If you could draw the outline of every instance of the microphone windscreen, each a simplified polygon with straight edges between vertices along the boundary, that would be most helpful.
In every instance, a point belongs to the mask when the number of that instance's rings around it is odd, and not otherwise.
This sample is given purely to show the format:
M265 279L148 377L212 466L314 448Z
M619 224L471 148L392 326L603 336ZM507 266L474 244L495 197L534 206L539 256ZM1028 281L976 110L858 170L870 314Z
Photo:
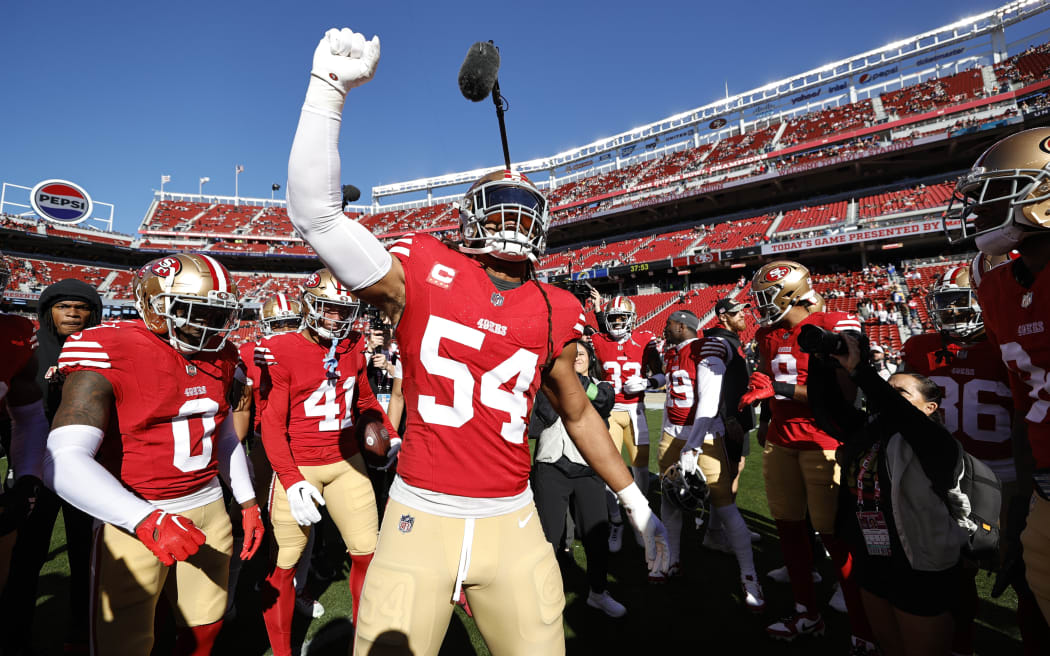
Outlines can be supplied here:
M458 81L461 92L466 99L476 102L482 101L490 95L497 79L500 62L500 57L496 48L493 44L485 42L477 42L470 47L459 72Z
M343 185L342 190L343 199L344 203L351 203L357 201L361 196L361 191L355 185Z

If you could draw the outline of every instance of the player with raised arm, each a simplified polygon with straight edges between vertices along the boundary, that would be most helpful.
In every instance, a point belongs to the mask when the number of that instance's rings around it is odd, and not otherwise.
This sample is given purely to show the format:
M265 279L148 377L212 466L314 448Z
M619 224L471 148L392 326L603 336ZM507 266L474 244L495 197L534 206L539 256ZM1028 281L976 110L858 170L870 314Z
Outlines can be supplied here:
M141 320L103 324L68 337L59 356L59 369L66 377L61 404L53 420L44 467L45 482L70 503L98 519L93 564L93 644L100 653L149 654L154 643L154 614L159 597L167 590L179 620L188 630L179 631L178 653L210 654L226 608L228 572L234 540L217 475L227 480L242 511L244 537L241 559L251 559L265 534L244 453L230 420L231 399L241 398L235 382L238 360L236 349L225 339L237 327L240 308L236 287L226 269L208 255L178 254L153 260L137 272L133 288ZM173 585L164 586L169 575L175 577Z
M276 562L263 587L264 619L275 656L292 654L291 636L295 599L293 578L313 524L322 520L315 504L325 505L341 534L352 563L349 579L355 624L359 613L361 590L375 547L379 523L375 498L355 436L359 424L370 417L386 421L388 431L393 431L367 381L361 334L351 331L361 305L355 296L332 277L326 268L310 275L303 284L302 303L304 323L302 330L265 337L256 351L263 356L271 386L263 413L263 442L275 473L270 514L278 549Z
M5 313L0 315L0 349L4 356L0 364L0 403L6 403L11 420L11 444L10 463L19 478L41 479L41 464L48 428L41 391L36 382L37 370L37 336L33 323L23 317ZM0 590L6 583L12 554L16 541L18 525L32 509L32 500L24 495L21 486L16 485L15 491L6 493L0 485ZM6 289L11 273L4 256L0 252L0 298Z
M378 63L380 43L346 29L327 32L316 49L309 86L289 162L289 214L295 226L337 278L363 300L380 308L395 324L402 357L407 427L374 561L365 582L354 647L355 654L412 653L418 656L437 653L461 589L465 589L477 626L494 654L564 653L563 590L557 561L537 519L528 480L531 463L525 428L534 397L541 385L584 457L620 497L630 517L644 537L650 569L667 570L666 534L615 449L604 422L592 407L574 371L575 347L563 348L582 333L582 307L572 295L534 280L531 265L544 251L549 219L545 197L525 176L505 169L487 174L470 187L459 208L462 242L456 250L424 234L405 235L387 251L364 227L341 214L337 141L346 91L371 79Z
M768 399L772 415L763 412L759 434L765 434L763 471L770 510L777 528L795 599L795 611L766 628L771 637L791 641L801 635L822 635L825 624L817 607L812 576L813 556L805 520L808 511L813 527L820 535L838 572L847 603L853 632L852 647L857 653L874 653L873 637L865 619L856 583L851 578L851 559L846 545L834 535L838 498L839 470L834 454L839 442L818 426L808 402L809 355L800 349L797 338L803 326L812 325L833 332L861 331L860 321L845 312L813 311L824 302L812 287L808 269L795 261L773 261L761 267L753 277L750 291L755 314L761 326L756 336L760 358L759 369L751 375L748 392L741 398L740 407Z

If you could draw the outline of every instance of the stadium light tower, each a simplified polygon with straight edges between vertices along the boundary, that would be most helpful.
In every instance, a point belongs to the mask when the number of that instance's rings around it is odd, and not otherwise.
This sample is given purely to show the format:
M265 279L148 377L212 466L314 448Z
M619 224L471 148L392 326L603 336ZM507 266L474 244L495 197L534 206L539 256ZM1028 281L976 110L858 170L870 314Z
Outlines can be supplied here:
M210 182L210 177L201 177L199 180L199 195L203 195L203 184Z
M274 183L273 182L271 189L271 200L274 200L275 192L279 190L280 190L281 186L280 184Z
M238 204L239 193L238 192L239 174L244 171L244 166L239 164L235 166L235 205Z

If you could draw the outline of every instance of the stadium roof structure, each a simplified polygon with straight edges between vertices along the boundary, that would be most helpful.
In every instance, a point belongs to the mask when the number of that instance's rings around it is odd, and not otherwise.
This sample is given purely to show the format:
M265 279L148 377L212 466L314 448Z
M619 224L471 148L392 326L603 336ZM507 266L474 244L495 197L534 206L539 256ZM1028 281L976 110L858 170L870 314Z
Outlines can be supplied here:
M1006 29L1032 19L1050 9L1050 0L1019 0L970 17L726 98L560 153L514 164L514 169L531 174L540 186L551 188L571 178L594 174L596 170L617 167L639 158L723 139L760 123L768 124L829 106L852 103L938 75L942 69L953 73L977 63L997 64L1008 56ZM373 208L383 198L423 192L429 197L434 190L464 185L501 166L483 168L372 187ZM546 172L547 179L534 175Z

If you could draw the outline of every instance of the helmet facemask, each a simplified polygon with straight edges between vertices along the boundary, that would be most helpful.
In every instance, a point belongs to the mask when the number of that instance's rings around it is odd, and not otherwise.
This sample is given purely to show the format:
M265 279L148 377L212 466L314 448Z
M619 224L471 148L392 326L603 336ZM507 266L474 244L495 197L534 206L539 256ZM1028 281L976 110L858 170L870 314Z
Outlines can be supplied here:
M293 313L285 316L275 316L260 319L260 329L263 336L270 336L287 332L296 332L302 329L304 322L301 316Z
M681 510L688 512L698 512L704 509L709 498L710 492L707 482L701 473L683 474L680 463L675 463L668 468L661 477L661 487L664 497Z
M347 338L352 332L360 307L360 303L356 301L343 301L330 299L305 291L302 296L305 307L305 325L322 338L328 340L339 340Z
M527 259L536 262L544 252L549 219L547 202L543 195L528 182L510 178L500 178L484 182L471 189L461 203L459 210L462 239L460 251L476 254L491 253L494 257L510 261L523 261Z
M958 181L944 216L945 227L950 243L957 243L968 238L976 238L981 251L991 254L1005 254L1023 240L1027 232L1039 228L1050 228L1050 172L1044 169L1016 169L1008 171L987 171L981 167L976 167ZM958 228L948 228L948 222L959 221Z
M615 311L605 315L606 333L614 339L622 339L631 333L633 326L635 316L635 312Z
M168 339L172 346L182 352L216 352L222 350L230 334L239 327L240 306L235 297L229 293L210 290L207 297L172 294L156 294L149 299L151 310L158 316L163 317L167 325Z
M931 319L937 330L946 333L954 340L962 342L972 341L983 335L984 329L982 312L972 289L959 287L935 290L927 297L927 304Z

